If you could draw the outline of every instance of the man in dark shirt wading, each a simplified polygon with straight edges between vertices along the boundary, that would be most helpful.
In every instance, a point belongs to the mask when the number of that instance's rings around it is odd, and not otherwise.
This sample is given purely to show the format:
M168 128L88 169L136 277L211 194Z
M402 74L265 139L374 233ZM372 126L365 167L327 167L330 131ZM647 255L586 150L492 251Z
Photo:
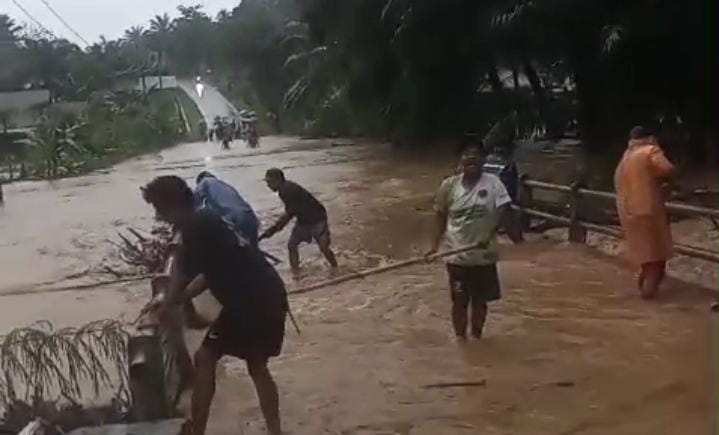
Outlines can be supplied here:
M224 355L231 355L245 360L256 390L269 434L276 435L281 434L277 388L267 365L269 358L280 354L284 336L285 317L288 309L287 295L283 281L258 250L236 234L221 218L211 211L196 209L192 191L183 180L175 176L160 176L142 189L144 199L154 207L158 218L173 225L180 233L182 240L176 271L171 273L168 295L163 304L168 308L185 303L209 288L222 307L221 312L210 328L195 357L191 418L183 428L183 435L204 435L211 403L215 390L215 373L218 360Z
M330 247L331 240L325 207L309 192L298 184L285 179L284 173L280 169L272 168L266 172L265 181L271 190L278 193L285 206L285 212L280 219L260 236L260 240L271 237L276 233L282 230L293 218L297 218L288 243L289 259L292 270L295 275L299 270L299 245L303 242L309 243L314 239L332 268L337 268L337 260Z

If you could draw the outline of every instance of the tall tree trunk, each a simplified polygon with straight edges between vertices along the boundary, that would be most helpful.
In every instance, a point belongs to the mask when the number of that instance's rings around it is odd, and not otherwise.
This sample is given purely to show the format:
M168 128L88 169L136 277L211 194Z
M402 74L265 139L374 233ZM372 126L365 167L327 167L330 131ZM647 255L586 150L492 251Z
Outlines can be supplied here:
M546 122L547 108L547 99L546 94L539 77L535 69L532 65L530 59L525 59L523 63L523 70L531 86L536 102L540 118Z
M503 86L500 78L498 72L496 65L492 64L489 68L488 75L488 80L490 84L493 91L496 92L500 92L503 88Z
M626 134L625 126L619 126L615 123L609 122L607 118L608 106L604 85L601 79L601 72L595 61L580 57L572 62L576 87L576 93L579 104L578 118L581 138L583 146L590 152L615 153L619 155L625 144L621 138Z

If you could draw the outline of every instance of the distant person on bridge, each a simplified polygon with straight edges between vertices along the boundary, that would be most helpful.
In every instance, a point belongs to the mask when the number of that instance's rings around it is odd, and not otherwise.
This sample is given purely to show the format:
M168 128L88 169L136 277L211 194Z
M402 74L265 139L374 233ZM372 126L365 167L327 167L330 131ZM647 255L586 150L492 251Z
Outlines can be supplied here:
M325 208L314 195L298 184L285 179L285 175L280 169L272 168L266 172L265 181L271 190L278 193L285 206L285 212L280 219L260 236L260 240L269 238L283 229L295 217L296 222L291 233L288 245L289 259L293 274L298 275L300 262L299 257L299 245L303 242L309 243L314 239L326 259L334 270L338 265L335 255L331 249L331 237Z
M472 138L467 138L461 158L461 173L447 178L442 183L435 199L436 226L428 256L437 252L443 239L449 250L485 243L486 247L449 257L447 263L452 305L451 315L455 334L459 341L466 340L468 321L468 311L471 305L471 318L470 331L475 338L481 339L488 311L487 303L500 299L501 293L497 268L498 252L496 237L499 225L503 226L514 242L521 242L521 235L517 234L517 226L512 224L509 210L511 199L502 181L495 175L483 172L485 152L481 143Z
M630 258L640 269L637 282L640 295L645 299L651 299L655 297L665 276L666 264L672 253L672 240L662 184L670 180L674 173L674 166L668 161L654 137L642 127L635 127L631 130L628 147L615 171L615 187L617 195L617 209L620 221L625 234L627 250Z
M196 83L195 88L196 86L196 91L200 99L201 98L202 100L204 93L204 85L201 80L201 77L198 76L196 79Z
M144 199L153 206L158 218L171 224L180 231L182 241L177 270L171 274L167 299L154 304L152 308L161 310L184 304L200 294L208 288L222 306L221 312L210 328L195 356L191 417L183 427L182 435L204 435L215 388L217 362L226 354L245 360L249 374L253 381L268 431L272 435L280 435L279 397L276 384L268 368L268 358L279 355L283 344L285 319L288 309L286 289L279 275L258 250L246 244L215 214L205 209L197 210L193 192L181 178L174 176L160 176L142 189Z

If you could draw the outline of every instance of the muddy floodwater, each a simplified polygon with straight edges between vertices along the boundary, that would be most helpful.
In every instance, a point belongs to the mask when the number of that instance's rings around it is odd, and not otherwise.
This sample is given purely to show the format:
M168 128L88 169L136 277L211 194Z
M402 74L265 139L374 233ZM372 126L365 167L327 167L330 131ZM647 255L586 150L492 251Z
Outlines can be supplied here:
M288 325L284 353L271 364L280 388L283 420L288 434L427 435L460 434L598 435L663 434L701 435L715 432L716 324L707 306L711 296L703 289L670 279L660 301L641 302L634 293L633 272L620 262L590 249L531 234L526 244L514 246L503 240L500 270L504 298L491 307L484 341L455 344L450 333L447 281L442 264L425 264L292 297L290 302L303 331L299 337ZM308 187L328 206L334 243L343 274L420 254L427 246L433 191L454 166L450 156L351 141L302 141L290 138L264 138L260 150L248 150L239 145L225 153L215 144L187 144L86 176L50 182L25 182L4 186L5 203L0 212L0 333L46 318L59 327L105 318L132 319L148 297L149 287L144 281L62 292L58 288L110 279L103 267L113 262L112 240L128 226L148 230L153 224L152 210L140 198L138 187L159 174L178 174L191 182L199 171L208 169L233 184L252 203L266 226L281 212L281 202L262 182L265 170L274 166L285 169L288 177ZM208 432L217 435L264 434L258 403L242 363L224 359ZM316 247L302 248L304 274L299 284L287 279L289 288L330 277ZM264 243L266 250L284 259L287 230ZM206 297L200 305L208 314L215 308ZM288 277L286 261L278 267Z

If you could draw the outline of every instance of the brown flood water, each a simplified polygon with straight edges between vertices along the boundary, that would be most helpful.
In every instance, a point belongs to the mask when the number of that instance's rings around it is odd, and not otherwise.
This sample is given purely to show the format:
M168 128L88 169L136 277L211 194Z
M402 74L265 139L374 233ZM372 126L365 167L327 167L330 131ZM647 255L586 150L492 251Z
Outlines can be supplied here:
M291 303L304 332L299 337L288 326L284 353L271 364L280 388L284 425L289 434L433 435L444 434L708 434L714 429L716 324L707 308L709 297L702 289L671 280L661 301L644 303L633 294L633 273L618 262L593 251L536 236L520 247L503 244L503 260L500 266L504 299L492 306L485 340L458 345L451 340L446 278L441 264L418 266L292 298ZM289 138L263 138L262 148L252 152L240 147L223 154L215 144L189 144L116 166L105 172L51 183L33 182L5 186L6 204L0 211L0 294L13 294L0 298L0 333L45 318L62 327L108 317L133 318L150 293L145 283L123 284L81 291L47 292L42 288L96 281L103 259L113 252L107 240L128 225L149 229L153 216L139 196L138 186L159 174L176 173L191 180L200 170L208 168L235 185L254 206L266 225L280 210L280 200L263 186L262 175L269 166L286 167L288 176L309 188L327 205L342 273L417 255L426 245L432 193L454 164L449 157L360 143L299 141ZM223 362L209 433L219 435L264 433L254 391L242 365L230 359ZM315 247L304 247L305 283L326 278L328 273ZM287 232L270 239L265 248L283 258ZM448 383L471 383L460 387L436 386ZM203 301L203 309L212 311L211 301ZM286 262L279 267L286 274Z

